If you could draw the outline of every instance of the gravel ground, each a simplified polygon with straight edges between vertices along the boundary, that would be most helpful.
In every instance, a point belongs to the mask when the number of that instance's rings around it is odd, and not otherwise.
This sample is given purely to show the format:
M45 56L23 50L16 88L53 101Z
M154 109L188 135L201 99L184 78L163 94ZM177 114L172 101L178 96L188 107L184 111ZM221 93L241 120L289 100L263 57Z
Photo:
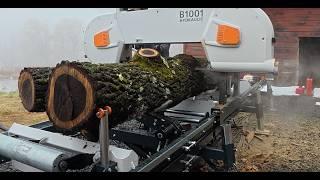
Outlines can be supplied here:
M237 130L236 129L238 135L235 139L237 148L238 150L236 155L238 168L240 171L247 172L255 171L272 172L309 172L320 171L320 130L320 106L315 106L315 102L320 101L319 99L304 96L298 97L280 96L282 97L276 97L274 102L276 111L268 111L269 107L266 107L265 112L265 129L270 131L270 136L260 135L259 136L262 140L254 137L250 143L242 140L246 138L245 137L242 132L246 130L254 131L256 126L256 119L254 114L243 113L238 116L238 125L243 126Z

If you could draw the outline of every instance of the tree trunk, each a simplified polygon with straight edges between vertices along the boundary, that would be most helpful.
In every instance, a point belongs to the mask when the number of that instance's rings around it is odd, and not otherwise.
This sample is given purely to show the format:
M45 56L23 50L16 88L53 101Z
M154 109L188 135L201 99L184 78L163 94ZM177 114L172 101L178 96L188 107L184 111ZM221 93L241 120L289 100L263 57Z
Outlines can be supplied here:
M95 116L98 108L108 105L113 109L109 119L110 128L130 118L138 118L146 112L153 110L169 100L173 101L172 107L185 99L203 92L206 88L203 84L203 73L194 69L201 65L193 56L181 55L166 60L159 58L147 58L137 55L129 63L117 64L94 64L87 62L68 62L64 61L57 65L50 76L48 92L47 111L48 116L55 126L65 130L70 130L79 129L83 130L93 137L98 137L99 120Z
M25 109L30 112L45 112L45 107L46 103L45 103L47 88L48 86L49 76L52 70L52 68L48 67L40 67L38 68L24 68L20 73L18 84L19 94L22 101L22 103Z

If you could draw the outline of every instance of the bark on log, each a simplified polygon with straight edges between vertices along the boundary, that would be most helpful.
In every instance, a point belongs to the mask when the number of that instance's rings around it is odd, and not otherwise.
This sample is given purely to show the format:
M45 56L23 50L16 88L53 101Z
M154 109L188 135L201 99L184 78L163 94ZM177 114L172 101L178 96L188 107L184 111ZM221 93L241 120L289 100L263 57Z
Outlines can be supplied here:
M25 109L30 112L45 112L45 110L46 102L45 104L47 88L48 86L49 76L52 70L52 68L48 67L38 67L36 68L24 68L20 73L20 75L18 81L19 96L20 96L22 103Z
M47 112L49 119L53 122L56 127L66 130L83 130L82 132L91 137L98 137L99 120L94 116L98 108L108 105L112 107L112 113L109 119L110 128L130 118L138 118L145 113L158 107L169 99L173 101L172 107L188 97L196 95L207 89L203 84L203 73L194 69L201 65L196 59L191 56L185 55L179 55L173 58L157 60L136 55L130 63L122 64L94 64L87 62L72 62L64 61L57 65L50 75L47 104Z

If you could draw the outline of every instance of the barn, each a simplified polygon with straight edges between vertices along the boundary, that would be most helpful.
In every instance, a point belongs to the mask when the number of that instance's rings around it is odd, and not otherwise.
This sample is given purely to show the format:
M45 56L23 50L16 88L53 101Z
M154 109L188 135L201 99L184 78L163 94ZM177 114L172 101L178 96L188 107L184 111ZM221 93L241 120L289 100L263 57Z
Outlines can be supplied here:
M276 41L275 46L275 58L279 65L279 74L276 76L274 85L288 86L300 84L304 84L307 77L312 77L314 80L314 85L320 87L320 12L320 8L262 8L270 18L273 24L274 28ZM197 57L204 57L205 55L203 50L200 44L184 44L184 53L193 55Z

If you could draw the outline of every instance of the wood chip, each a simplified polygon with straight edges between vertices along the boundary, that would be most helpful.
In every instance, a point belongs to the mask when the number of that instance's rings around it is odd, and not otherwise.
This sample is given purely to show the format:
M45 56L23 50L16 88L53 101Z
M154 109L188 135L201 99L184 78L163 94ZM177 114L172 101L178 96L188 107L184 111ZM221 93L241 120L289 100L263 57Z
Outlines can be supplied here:
M270 136L270 132L266 132L256 131L255 134L259 135L263 135Z
M256 135L253 136L263 142L264 141L263 138Z
M246 141L249 143L253 140L255 133L254 131L249 131L249 132L246 137Z
M244 136L241 136L238 144L237 143L237 147L240 151L241 150L244 148L244 142L245 144L244 140Z
M299 144L291 142L293 143L290 144L297 146L307 146L303 144Z
M8 131L10 129L4 126L5 125L0 124L0 132L3 131Z
M253 158L263 158L264 154L263 156L263 153L259 153L255 155L254 154Z
M249 165L245 167L246 170L250 172L254 172L258 171L258 170L257 166L253 165Z
M242 129L242 132L244 136L247 136L249 132L250 131L246 130Z

